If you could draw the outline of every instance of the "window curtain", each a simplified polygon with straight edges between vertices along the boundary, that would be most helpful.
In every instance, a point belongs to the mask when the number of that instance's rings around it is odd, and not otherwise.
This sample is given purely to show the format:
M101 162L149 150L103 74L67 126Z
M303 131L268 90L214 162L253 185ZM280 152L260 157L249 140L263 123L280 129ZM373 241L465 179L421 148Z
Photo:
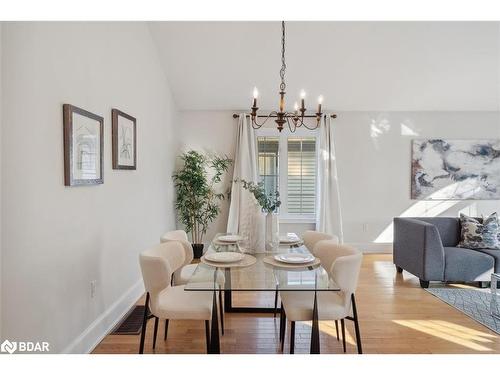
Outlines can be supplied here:
M318 153L318 190L316 206L317 208L317 218L316 229L322 232L337 235L343 244L342 218L341 213L339 187L338 182L335 151L334 141L333 124L331 117L328 113L323 119L323 122L319 129L319 138L318 142L319 146Z
M256 149L256 139L254 130L251 125L248 118L244 113L239 115L234 162L233 180L231 191L231 198L228 218L227 231L229 233L239 234L246 239L240 245L249 251L258 252L264 250L264 217L259 206L251 193L244 189L241 183L233 181L243 179L249 181L258 182L257 160Z

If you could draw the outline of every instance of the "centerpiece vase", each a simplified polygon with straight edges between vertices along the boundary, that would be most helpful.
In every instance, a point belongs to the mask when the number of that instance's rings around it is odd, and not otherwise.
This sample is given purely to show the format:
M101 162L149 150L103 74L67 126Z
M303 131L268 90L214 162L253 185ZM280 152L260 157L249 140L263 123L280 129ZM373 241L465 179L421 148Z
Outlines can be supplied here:
M265 220L265 250L268 252L273 252L277 250L279 245L279 228L278 215L273 212L267 212Z

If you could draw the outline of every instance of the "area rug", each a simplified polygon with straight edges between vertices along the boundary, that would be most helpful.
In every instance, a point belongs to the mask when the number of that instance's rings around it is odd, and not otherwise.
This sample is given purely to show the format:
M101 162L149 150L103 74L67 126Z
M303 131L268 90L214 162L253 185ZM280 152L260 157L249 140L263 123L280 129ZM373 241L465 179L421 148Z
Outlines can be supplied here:
M424 289L444 302L452 306L488 328L498 334L500 334L500 320L493 317L490 312L490 308L491 294L489 289L475 289L449 288L431 288Z

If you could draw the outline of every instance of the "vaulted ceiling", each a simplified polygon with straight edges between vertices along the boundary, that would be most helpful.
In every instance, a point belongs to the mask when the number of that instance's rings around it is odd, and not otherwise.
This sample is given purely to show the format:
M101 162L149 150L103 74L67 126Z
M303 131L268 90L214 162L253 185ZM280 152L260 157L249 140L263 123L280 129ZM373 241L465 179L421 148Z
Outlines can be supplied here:
M338 111L349 110L401 111L406 110L499 110L500 100L500 40L499 23L493 22L287 22L286 71L288 108L292 108L301 88L306 89L311 109L321 93L325 98L325 108ZM250 107L253 86L260 88L260 108L273 109L277 107L280 62L281 22L151 22L150 28L176 102L181 110L244 110Z

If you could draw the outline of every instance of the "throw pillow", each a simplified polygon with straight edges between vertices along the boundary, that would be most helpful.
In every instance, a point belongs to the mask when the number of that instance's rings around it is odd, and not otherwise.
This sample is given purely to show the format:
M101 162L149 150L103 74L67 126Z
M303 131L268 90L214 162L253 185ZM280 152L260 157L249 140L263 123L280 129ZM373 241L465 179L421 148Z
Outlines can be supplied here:
M496 249L500 250L500 238L499 234L500 230L500 226L498 220L497 214L496 212L481 221L463 214L460 215L461 233L461 240L457 247L473 249Z

